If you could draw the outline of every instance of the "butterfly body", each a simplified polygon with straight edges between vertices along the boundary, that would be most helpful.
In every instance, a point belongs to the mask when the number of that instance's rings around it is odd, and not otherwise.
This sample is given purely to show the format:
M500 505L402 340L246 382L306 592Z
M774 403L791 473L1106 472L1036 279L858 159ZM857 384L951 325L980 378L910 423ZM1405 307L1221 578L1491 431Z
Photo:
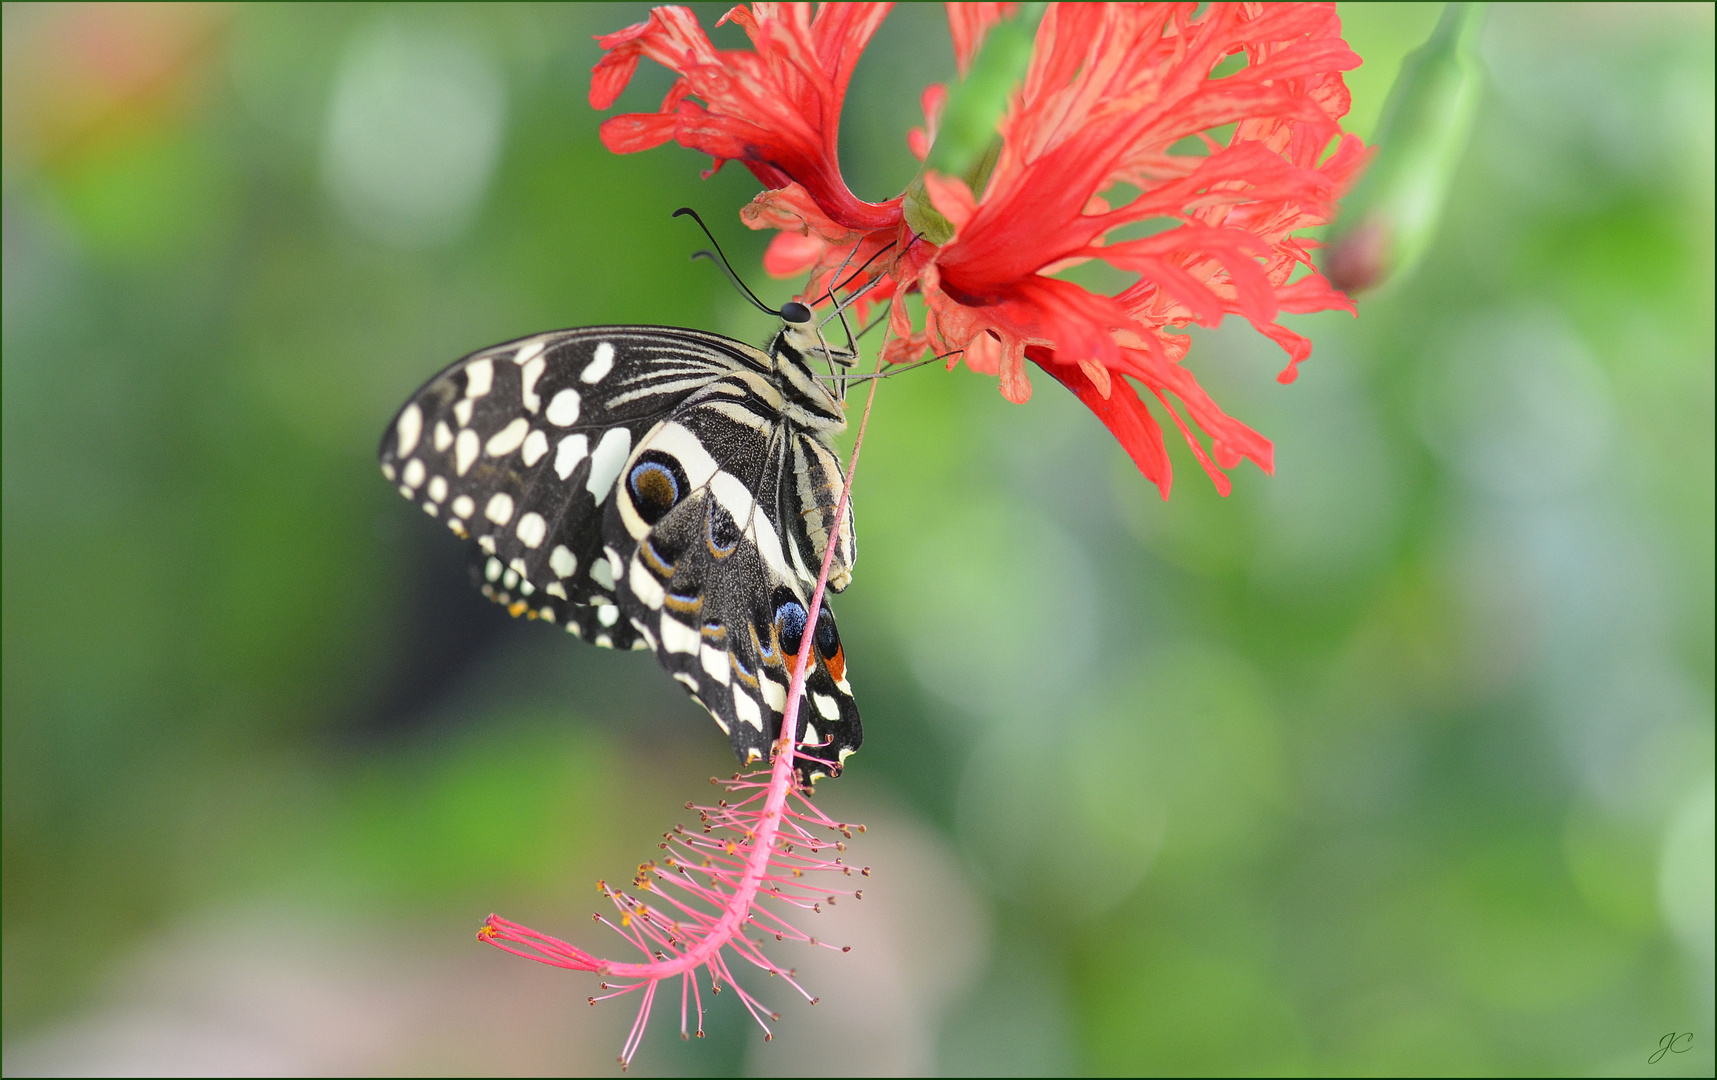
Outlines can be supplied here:
M405 496L474 544L484 592L514 613L548 621L600 647L647 649L717 720L743 763L766 758L777 735L811 596L828 544L835 544L827 588L838 593L848 585L856 552L851 513L835 515L845 478L829 440L847 424L842 403L811 373L807 355L845 364L849 359L789 322L765 351L716 334L670 327L604 326L536 335L475 352L430 379L403 407L381 442L382 472ZM798 729L807 755L804 777L836 772L862 736L834 617L825 601L816 628Z

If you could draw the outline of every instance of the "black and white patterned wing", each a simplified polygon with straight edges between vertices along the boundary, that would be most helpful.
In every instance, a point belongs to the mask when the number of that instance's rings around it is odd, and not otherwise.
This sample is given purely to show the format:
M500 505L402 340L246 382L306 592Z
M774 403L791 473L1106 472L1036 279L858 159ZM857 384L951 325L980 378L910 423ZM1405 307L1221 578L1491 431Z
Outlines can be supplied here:
M824 441L782 419L766 385L746 372L726 378L700 392L644 435L627 462L604 520L605 550L622 570L617 594L623 619L655 651L661 663L711 712L743 763L766 759L780 727L792 665L806 629L807 608L842 483L838 461ZM862 731L834 618L826 599L817 626L799 727L810 760L801 769L804 780L838 773L846 756L860 747ZM849 517L831 574L831 589L843 588L850 577L852 534Z
M406 497L474 543L485 592L517 614L549 620L599 645L618 648L643 647L616 604L614 568L604 553L601 522L617 478L643 435L688 396L746 363L727 339L671 327L594 327L542 334L487 348L454 363L426 383L402 408L381 442L381 471Z

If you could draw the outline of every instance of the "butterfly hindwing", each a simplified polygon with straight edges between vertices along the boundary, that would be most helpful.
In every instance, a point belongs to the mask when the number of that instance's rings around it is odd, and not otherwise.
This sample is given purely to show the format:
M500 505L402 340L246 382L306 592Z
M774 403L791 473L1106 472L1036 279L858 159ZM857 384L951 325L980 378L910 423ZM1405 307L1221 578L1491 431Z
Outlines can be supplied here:
M783 422L748 374L736 374L705 389L643 437L621 476L604 525L609 545L626 559L621 612L653 647L662 663L714 716L743 762L766 758L780 727L791 670L801 637L815 571L799 572L803 563L819 566L823 549L795 533L796 517L782 516L783 507L797 507L802 482L792 463L822 454L834 459L820 439ZM859 746L862 735L832 615L826 603L802 706L804 741L825 764L807 763L806 776L837 772L844 757ZM838 468L828 506L813 506L830 522L840 487Z

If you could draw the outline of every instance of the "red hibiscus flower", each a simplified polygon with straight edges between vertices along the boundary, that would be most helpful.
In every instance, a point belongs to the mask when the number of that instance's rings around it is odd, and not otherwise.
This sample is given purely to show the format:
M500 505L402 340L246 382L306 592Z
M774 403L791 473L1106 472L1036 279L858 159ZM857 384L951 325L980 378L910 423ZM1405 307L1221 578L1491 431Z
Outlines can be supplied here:
M879 204L857 199L842 180L836 153L839 114L852 69L888 4L792 4L758 3L723 16L745 27L754 50L717 52L685 8L657 8L649 21L598 39L607 53L592 77L591 104L611 106L644 54L680 73L659 113L613 116L601 127L605 145L620 153L673 142L747 166L767 188L741 214L751 227L781 229L765 256L765 270L780 277L811 270L804 298L824 296L841 267L868 265L856 284L880 280L866 298L893 299L885 359L902 362L932 350L955 355L973 370L998 375L1003 395L1018 403L1030 398L1027 359L1073 391L1113 433L1166 499L1172 476L1161 427L1134 382L1161 406L1223 494L1230 488L1223 470L1246 458L1271 472L1271 442L1219 409L1183 363L1190 340L1178 329L1238 314L1285 349L1290 361L1278 379L1289 383L1311 343L1276 322L1281 313L1352 307L1311 265L1308 242L1293 234L1333 218L1336 199L1364 161L1365 149L1338 124L1349 104L1341 72L1357 66L1331 4L1054 4L1041 19L1030 63L999 124L996 163L977 193L963 179L924 172L923 193L952 230L938 245L910 227L903 197ZM961 71L968 67L985 33L1012 5L948 4ZM1056 274L1092 258L1136 278L1113 296L1095 293ZM924 95L926 126L907 137L921 158L933 143L946 91L932 86ZM924 324L914 327L903 299L915 291L925 300Z

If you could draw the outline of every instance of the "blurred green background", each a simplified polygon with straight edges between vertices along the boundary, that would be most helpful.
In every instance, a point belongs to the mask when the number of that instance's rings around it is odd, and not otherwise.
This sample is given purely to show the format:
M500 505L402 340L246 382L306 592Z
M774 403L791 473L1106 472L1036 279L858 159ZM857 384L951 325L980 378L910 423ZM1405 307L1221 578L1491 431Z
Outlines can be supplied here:
M818 798L870 827L861 857L878 868L862 905L814 917L847 957L784 952L824 1003L791 1009L780 985L754 986L785 1013L772 1044L726 999L706 1040L682 1045L669 1007L633 1067L640 1073L1304 1073L1709 1075L1713 1068L1713 26L1711 5L1494 6L1483 37L1486 99L1440 236L1420 273L1345 314L1291 319L1317 346L1296 385L1275 384L1281 352L1239 324L1198 335L1189 363L1226 409L1276 441L1277 476L1242 470L1224 501L1177 445L1174 499L1161 503L1095 419L1046 377L1023 407L974 374L927 369L883 385L855 494L863 559L838 608L867 727L865 751ZM511 959L471 939L488 911L617 952L589 921L596 877L624 878L709 775L733 769L726 741L646 655L612 655L508 618L469 588L460 547L380 480L373 449L393 410L424 377L469 350L541 329L606 322L673 322L760 340L770 326L690 253L702 240L668 211L697 205L768 298L791 293L756 270L764 242L735 216L756 185L739 166L700 182L704 159L674 146L627 158L602 151L585 97L598 34L644 18L644 6L6 6L4 14L4 1022L5 1074L610 1073L631 1005L585 1006L592 980ZM842 129L843 161L859 195L887 198L915 171L903 139L924 83L953 76L941 7L911 4L894 12L859 66ZM1426 36L1441 5L1345 5L1356 132L1368 137L1403 54ZM653 110L671 77L647 62L621 107ZM1692 1033L1690 1051L1647 1060L1669 1032Z

